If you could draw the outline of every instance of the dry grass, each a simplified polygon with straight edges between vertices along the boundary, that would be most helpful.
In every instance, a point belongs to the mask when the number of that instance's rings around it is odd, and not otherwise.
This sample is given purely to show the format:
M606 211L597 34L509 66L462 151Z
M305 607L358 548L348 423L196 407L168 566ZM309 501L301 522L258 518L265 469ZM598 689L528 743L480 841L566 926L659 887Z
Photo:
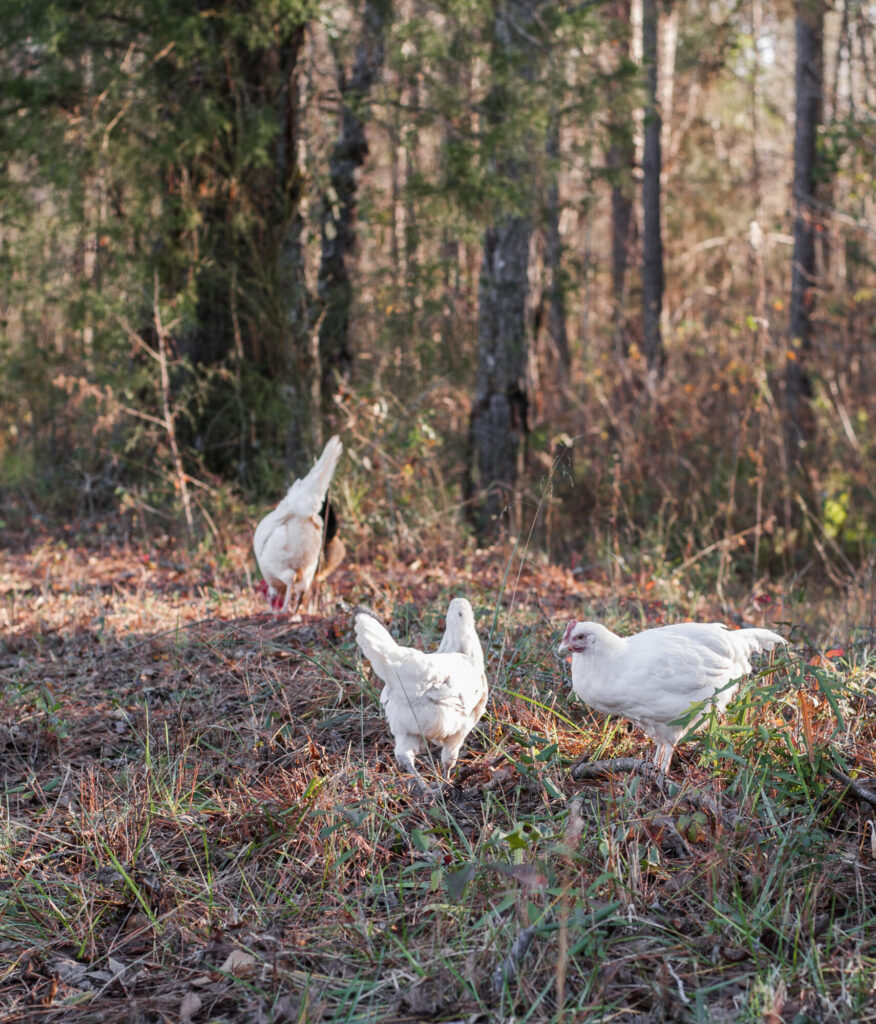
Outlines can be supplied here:
M48 540L5 557L2 585L7 632L0 661L0 761L6 792L0 847L0 1019L47 1022L524 1020L529 1021L876 1021L876 837L872 807L847 798L826 771L830 751L849 769L874 776L873 637L843 627L859 610L813 605L775 585L770 602L737 607L741 615L783 620L795 648L745 690L725 724L683 746L672 773L683 789L668 799L636 775L578 784L568 772L578 758L639 753L643 737L570 701L566 670L551 653L567 615L587 612L625 630L677 617L723 617L689 582L600 577L517 561L508 551L471 552L452 573L377 560L334 577L323 615L295 625L268 618L249 590L241 590L249 553L231 545L219 565L164 547L146 550L96 537L74 543ZM393 762L373 680L356 658L348 613L358 600L369 603L412 643L436 643L448 597L461 591L471 597L488 651L492 695L488 714L465 751L457 783L431 804L412 794ZM689 787L708 788L728 813L703 811ZM815 649L822 638L845 649L842 655Z

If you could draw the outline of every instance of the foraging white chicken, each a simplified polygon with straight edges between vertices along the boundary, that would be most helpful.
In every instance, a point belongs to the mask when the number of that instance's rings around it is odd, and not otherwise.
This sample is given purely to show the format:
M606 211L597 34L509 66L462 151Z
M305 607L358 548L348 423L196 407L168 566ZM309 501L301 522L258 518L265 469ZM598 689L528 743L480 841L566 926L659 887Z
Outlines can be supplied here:
M322 514L327 492L342 450L342 443L336 435L328 440L320 457L306 476L293 482L278 506L261 520L254 533L254 550L258 564L264 578L260 586L274 609L284 613L289 607L292 595L296 594L294 614L314 578L324 541L324 523Z
M668 770L677 740L703 717L702 711L688 726L669 724L685 716L696 702L711 700L719 712L723 712L738 689L738 681L751 671L750 656L755 652L771 650L785 639L770 630L752 627L731 632L721 623L683 623L646 630L624 639L597 622L581 622L570 620L557 652L572 652L572 687L579 698L601 712L623 716L647 734L656 744L653 760L663 773Z
M440 744L442 766L449 778L465 739L484 713L488 694L483 652L475 627L473 609L465 598L455 598L448 607L445 632L438 650L432 654L399 645L379 622L367 613L356 614L355 632L358 645L384 684L380 701L395 742L395 756L402 766L414 775L418 775L415 759L423 741Z

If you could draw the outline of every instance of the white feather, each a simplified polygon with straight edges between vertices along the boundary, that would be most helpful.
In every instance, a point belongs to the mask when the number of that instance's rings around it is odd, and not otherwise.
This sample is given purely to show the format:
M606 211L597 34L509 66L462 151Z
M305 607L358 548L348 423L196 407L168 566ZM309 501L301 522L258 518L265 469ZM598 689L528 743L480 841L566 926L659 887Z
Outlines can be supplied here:
M688 726L669 724L684 717L697 702L708 701L721 713L738 690L739 680L751 671L750 657L754 652L771 650L786 640L770 630L755 628L731 631L719 623L685 623L655 628L622 639L599 623L570 621L558 652L572 652L572 688L580 699L600 711L625 717L656 742L655 762L666 772L676 744L683 734L703 717L700 713Z
M488 694L482 648L475 628L473 611L468 600L457 598L449 604L445 634L437 652L427 653L399 645L378 621L366 613L358 613L355 620L356 641L384 685L380 699L395 745L395 756L408 771L417 774L415 758L424 740L442 746L442 766L449 775L465 740L484 712Z
M339 437L333 436L327 443L320 457L306 476L293 482L279 504L260 521L254 533L254 550L261 573L268 586L269 598L284 593L283 612L288 608L292 593L297 595L296 606L311 585L319 560L323 536L323 521L320 512L343 447Z

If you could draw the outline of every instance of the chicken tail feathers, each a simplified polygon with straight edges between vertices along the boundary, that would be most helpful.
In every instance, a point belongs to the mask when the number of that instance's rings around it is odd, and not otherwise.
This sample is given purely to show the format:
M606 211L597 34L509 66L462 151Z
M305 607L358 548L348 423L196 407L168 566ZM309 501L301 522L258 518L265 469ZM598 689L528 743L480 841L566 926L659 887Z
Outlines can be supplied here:
M782 636L770 630L762 628L746 628L729 632L729 636L736 647L747 656L757 652L773 650L777 644L786 644L787 642Z
M358 613L355 618L355 632L357 644L374 669L378 676L386 681L390 671L389 662L398 651L398 646L390 634L377 620L367 613Z
M333 435L326 444L319 458L305 477L297 480L291 485L277 510L283 516L296 515L306 518L316 515L322 506L343 448L340 438Z
M321 505L324 499L343 449L342 443L337 435L330 438L326 444L320 457L303 480L313 492L320 495L319 505Z

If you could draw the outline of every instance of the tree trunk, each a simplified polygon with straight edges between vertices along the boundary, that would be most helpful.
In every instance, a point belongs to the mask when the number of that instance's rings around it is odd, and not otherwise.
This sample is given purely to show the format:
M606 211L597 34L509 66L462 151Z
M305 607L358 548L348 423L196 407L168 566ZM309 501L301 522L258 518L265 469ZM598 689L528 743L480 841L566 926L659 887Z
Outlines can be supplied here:
M257 437L286 452L287 462L298 464L295 456L310 448L311 393L302 383L312 376L313 362L308 352L307 293L300 239L302 176L298 165L299 109L299 60L306 24L292 17L277 20L272 32L251 34L242 30L233 5L222 3L213 10L215 24L203 31L212 44L210 59L197 59L197 75L187 61L156 62L159 96L172 111L179 105L188 119L175 129L180 132L178 146L166 169L168 207L179 208L178 245L185 250L189 263L167 262L162 270L161 299L171 298L189 289L189 274L196 275L195 322L175 340L181 355L194 364L213 365L228 360L236 372L211 376L199 394L198 408L178 423L181 445L199 445L208 469L246 481L253 465L250 443ZM252 163L253 127L268 114L277 127L270 139L258 138L271 147L271 159ZM182 133L186 130L194 136L220 121L223 127L198 146ZM252 389L264 400L262 406L252 402ZM283 405L269 400L279 393Z
M471 427L480 483L484 499L477 525L481 536L497 533L499 515L513 500L521 447L528 430L528 400L526 387L528 262L531 226L527 217L509 216L485 233L479 300L478 361L477 392Z
M749 225L749 242L755 288L754 299L756 342L754 356L758 363L762 359L768 339L767 300L764 243L764 233L762 227L763 180L760 151L761 139L761 112L764 108L764 101L760 60L760 48L763 31L763 13L762 0L751 0L751 10L753 51L750 98L752 218Z
M617 75L608 81L610 114L608 125L609 147L605 158L611 181L611 257L612 325L615 351L621 356L628 355L630 342L628 330L627 302L628 298L627 275L635 226L633 200L636 159L635 146L635 123L625 99L629 90L626 69L632 67L631 43L632 39L631 10L630 0L616 0L609 9L612 33L618 41Z
M561 206L559 196L558 165L560 146L560 134L559 117L555 112L547 130L546 152L549 162L549 179L545 204L545 262L547 274L548 333L552 346L556 369L555 380L561 391L568 385L571 364L567 332L565 291L562 261L562 242L560 230Z
M479 293L478 364L476 397L472 413L471 430L474 466L469 467L472 477L476 471L482 499L475 520L479 535L484 538L499 533L499 518L505 507L512 511L523 443L528 433L528 399L526 381L529 333L527 319L529 249L532 232L531 215L534 185L533 139L494 130L512 120L507 115L520 100L514 77L519 77L521 85L531 81L536 47L534 39L534 0L500 0L494 7L492 62L493 81L487 101L487 118L495 133L491 171L514 199L504 203L493 224L485 231ZM469 488L475 490L470 476Z
M659 375L662 371L664 356L661 328L664 282L663 251L661 231L661 118L657 103L658 89L658 0L644 0L642 36L643 62L646 75L645 135L643 161L642 201L643 209L643 256L642 279L643 301L643 343L648 369Z
M353 253L356 237L356 209L358 194L356 172L363 164L368 154L365 126L368 111L367 98L382 68L384 57L384 34L391 12L391 0L366 0L362 20L361 34L349 80L342 65L338 63L338 85L341 96L341 120L339 134L331 153L329 165L329 185L323 197L321 216L322 253L318 276L318 291L322 306L322 318L319 332L320 388L323 414L328 414L338 382L348 379L353 359L349 328L353 294L347 259Z
M800 463L804 444L811 435L811 419L806 412L805 403L812 393L807 364L812 342L812 312L815 296L817 215L815 206L816 138L822 115L822 93L824 0L797 0L795 20L796 51L795 74L795 123L793 191L794 213L790 309L790 342L786 367L786 441L790 464Z

